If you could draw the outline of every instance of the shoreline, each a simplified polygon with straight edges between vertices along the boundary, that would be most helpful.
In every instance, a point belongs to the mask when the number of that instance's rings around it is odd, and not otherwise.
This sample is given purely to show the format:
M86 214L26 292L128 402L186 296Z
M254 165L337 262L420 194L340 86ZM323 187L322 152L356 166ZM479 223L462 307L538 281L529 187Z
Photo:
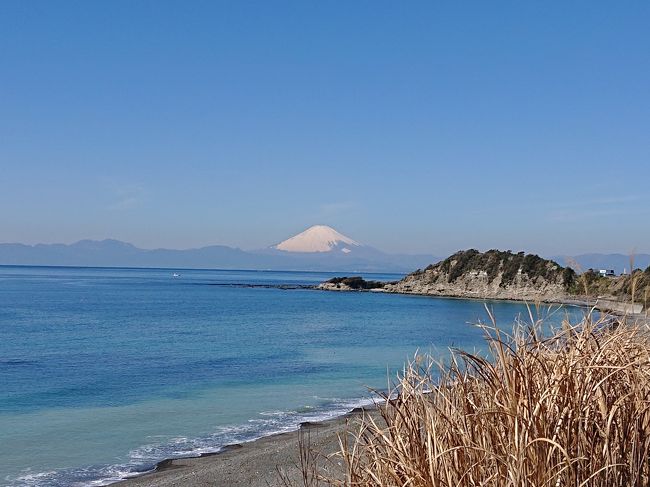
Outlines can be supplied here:
M411 292L388 290L381 288L362 289L326 287L322 283L311 287L312 290L340 293L366 293L425 297L430 298L482 301L496 301L501 302L554 304L590 308L594 307L597 303L597 299L590 300L573 298L545 298L534 300L512 297L474 296L451 294L438 294L419 292Z
M134 474L130 477L108 484L123 487L142 487L201 486L207 485L241 487L263 487L282 485L280 470L286 478L297 485L302 481L302 472L300 468L300 446L303 441L322 454L320 463L332 473L343 473L343 464L334 460L325 460L325 457L339 451L339 436L345 432L347 424L354 424L365 415L378 416L377 404L353 409L342 415L323 421L301 423L296 430L264 436L248 442L226 445L216 452L205 453L192 457L169 458L159 461L153 470Z
M381 288L357 289L346 287L338 288L326 286L322 283L313 287L314 290L330 292L341 292L387 294L449 299L506 302L569 306L587 309L594 309L600 312L621 317L627 317L635 319L647 319L650 310L635 310L632 306L640 306L640 302L634 304L605 297L600 297L588 299L579 296L575 297L568 296L560 298L548 297L534 300L514 297L474 296L451 294L438 294L418 292L411 292L388 290Z

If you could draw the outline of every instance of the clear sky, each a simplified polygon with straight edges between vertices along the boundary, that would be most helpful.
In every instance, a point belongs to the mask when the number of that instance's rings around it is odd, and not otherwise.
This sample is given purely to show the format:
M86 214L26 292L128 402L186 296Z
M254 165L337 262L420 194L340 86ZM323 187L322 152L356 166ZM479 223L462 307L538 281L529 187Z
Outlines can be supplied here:
M355 239L387 251L442 255L461 248L496 248L570 255L590 251L650 252L650 1L495 2L269 1L4 1L0 2L0 242L71 242L84 238L117 238L144 247L185 248L219 243L249 249L271 245L314 224L328 224Z

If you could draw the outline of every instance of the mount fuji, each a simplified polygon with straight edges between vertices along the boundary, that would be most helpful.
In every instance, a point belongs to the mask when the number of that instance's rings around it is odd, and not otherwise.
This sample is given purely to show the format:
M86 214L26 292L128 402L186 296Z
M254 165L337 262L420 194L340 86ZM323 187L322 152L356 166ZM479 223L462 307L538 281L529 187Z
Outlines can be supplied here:
M344 253L351 253L354 248L363 246L354 240L340 233L331 227L323 225L315 225L300 233L274 246L275 249L288 252L296 252L303 253L340 251Z
M327 270L335 270L349 272L372 271L402 272L408 269L422 268L439 259L431 255L388 254L351 238L326 225L315 225L300 233L285 240L261 252L291 261L294 269Z

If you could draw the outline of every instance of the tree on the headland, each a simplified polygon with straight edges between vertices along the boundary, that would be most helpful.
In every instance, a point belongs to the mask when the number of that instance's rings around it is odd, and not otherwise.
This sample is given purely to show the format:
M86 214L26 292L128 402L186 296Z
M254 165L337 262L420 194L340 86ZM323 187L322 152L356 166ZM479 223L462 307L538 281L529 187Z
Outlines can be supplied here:
M562 277L565 288L570 291L575 288L576 284L576 279L577 275L575 271L570 267L565 267L562 273Z

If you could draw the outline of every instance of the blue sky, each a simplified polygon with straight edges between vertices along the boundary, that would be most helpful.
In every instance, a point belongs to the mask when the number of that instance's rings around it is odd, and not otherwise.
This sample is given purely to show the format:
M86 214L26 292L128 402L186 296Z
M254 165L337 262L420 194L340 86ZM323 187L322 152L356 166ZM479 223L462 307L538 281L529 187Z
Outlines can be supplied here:
M388 251L442 255L466 247L526 250L549 254L571 254L592 251L650 252L650 3L646 2L320 2L2 1L0 9L0 242L71 242L84 238L117 238L144 247L186 248L216 243L253 249L273 244L315 223L328 224L357 240Z

